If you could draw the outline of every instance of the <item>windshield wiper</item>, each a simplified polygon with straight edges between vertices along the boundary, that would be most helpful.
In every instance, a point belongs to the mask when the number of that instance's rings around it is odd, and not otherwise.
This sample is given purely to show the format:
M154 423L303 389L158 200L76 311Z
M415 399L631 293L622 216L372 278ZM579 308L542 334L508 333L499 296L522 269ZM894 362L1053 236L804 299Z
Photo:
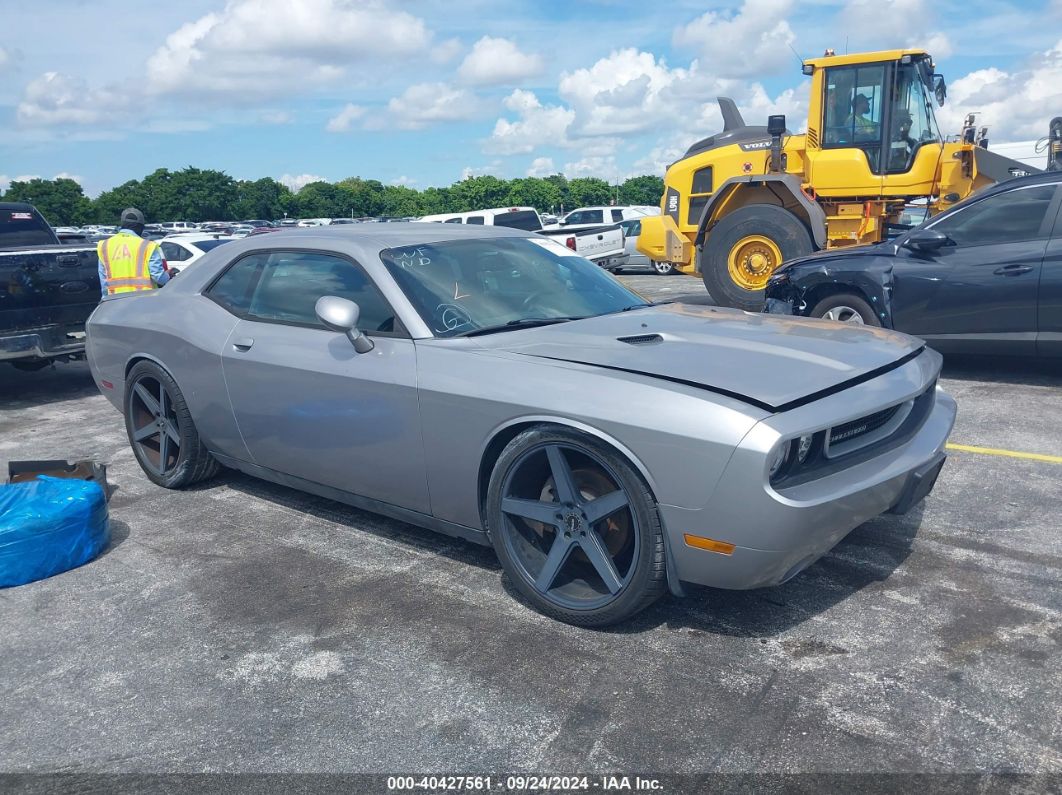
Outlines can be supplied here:
M455 335L455 337L470 337L525 328L530 328L555 324L582 319L582 316L567 316L565 317L532 317L515 319L503 324L475 329Z

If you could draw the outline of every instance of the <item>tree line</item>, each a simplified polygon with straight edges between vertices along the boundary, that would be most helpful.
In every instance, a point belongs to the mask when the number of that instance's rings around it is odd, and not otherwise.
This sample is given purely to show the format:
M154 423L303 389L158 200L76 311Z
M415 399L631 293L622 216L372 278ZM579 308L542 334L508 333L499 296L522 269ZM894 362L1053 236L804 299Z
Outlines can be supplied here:
M52 225L116 224L123 208L132 206L141 209L149 222L301 218L319 217L414 216L508 206L533 206L541 212L560 212L587 205L616 204L658 205L663 191L662 178L648 175L629 178L618 186L594 177L568 179L562 174L506 180L487 175L466 178L447 187L431 187L421 190L399 185L386 185L377 180L352 177L333 183L325 181L310 182L296 192L274 179L238 180L220 171L189 167L175 171L161 168L139 180L131 180L93 198L86 197L79 183L70 179L14 181L0 197L2 201L32 203Z

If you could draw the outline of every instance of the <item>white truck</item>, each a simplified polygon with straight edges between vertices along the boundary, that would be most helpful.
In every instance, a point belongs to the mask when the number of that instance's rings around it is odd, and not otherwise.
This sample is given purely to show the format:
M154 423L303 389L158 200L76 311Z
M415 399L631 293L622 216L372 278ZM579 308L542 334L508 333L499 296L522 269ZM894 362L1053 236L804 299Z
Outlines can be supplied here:
M544 227L537 211L532 207L512 207L508 208L494 208L470 212L429 215L417 220L421 222L450 223L502 226L536 232L561 242L579 255L610 271L621 269L627 260L624 234L618 223L611 223L568 227L560 226Z

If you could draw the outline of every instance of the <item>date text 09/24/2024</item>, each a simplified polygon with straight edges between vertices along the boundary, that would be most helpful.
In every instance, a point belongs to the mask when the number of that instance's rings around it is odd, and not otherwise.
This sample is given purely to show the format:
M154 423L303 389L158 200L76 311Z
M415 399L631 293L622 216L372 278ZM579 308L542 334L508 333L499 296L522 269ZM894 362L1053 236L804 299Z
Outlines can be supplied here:
M660 791L664 785L657 779L622 775L586 776L526 775L490 776L429 775L425 776L389 776L386 785L388 791L501 791L522 792L590 790L615 791Z

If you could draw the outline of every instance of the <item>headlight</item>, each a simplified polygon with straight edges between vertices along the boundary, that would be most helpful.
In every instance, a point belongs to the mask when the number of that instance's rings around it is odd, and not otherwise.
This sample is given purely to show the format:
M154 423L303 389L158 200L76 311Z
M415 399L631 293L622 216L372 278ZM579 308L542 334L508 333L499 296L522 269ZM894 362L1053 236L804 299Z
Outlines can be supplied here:
M789 440L778 445L773 454L770 465L769 476L772 480L778 475L788 461L792 450L792 444Z

